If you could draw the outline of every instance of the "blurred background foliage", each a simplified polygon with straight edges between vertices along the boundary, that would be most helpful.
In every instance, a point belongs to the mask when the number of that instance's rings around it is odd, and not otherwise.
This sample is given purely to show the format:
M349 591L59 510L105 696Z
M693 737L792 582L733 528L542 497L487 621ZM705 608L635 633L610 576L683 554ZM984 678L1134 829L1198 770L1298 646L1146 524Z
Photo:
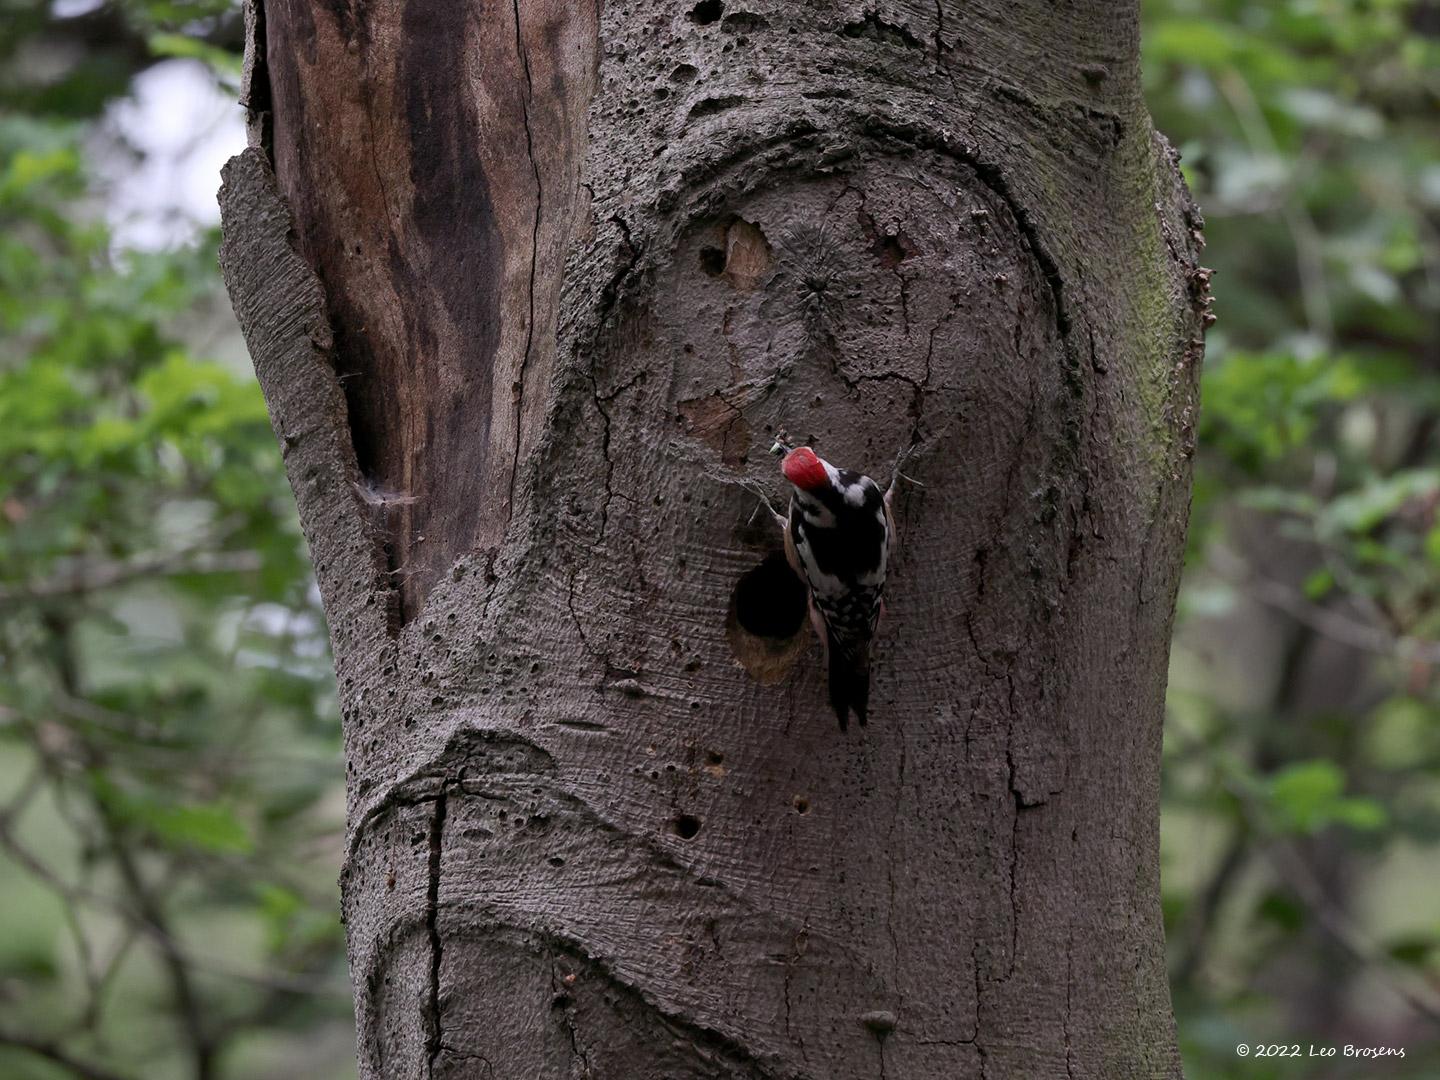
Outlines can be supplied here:
M218 280L213 213L194 219L174 195L191 177L153 171L216 133L236 142L239 17L228 2L41 3L0 0L0 882L0 1077L220 1078L352 1076L353 1032L335 884L343 817L338 723L324 628L276 444ZM213 204L214 160L199 175L201 205Z
M1440 1077L1440 593L1440 39L1440 4L1432 0L1145 0L1144 85L1157 125L1183 153L1186 175L1205 213L1218 321L1208 341L1190 545L1173 654L1162 814L1163 891L1180 1037L1190 1077ZM1406 1047L1404 1061L1237 1061L1240 1042Z
M0 1078L202 1078L353 1076L351 1020L335 885L343 818L339 731L322 620L276 447L217 277L213 201L215 165L242 140L235 99L241 24L231 0L0 0ZM1145 86L1157 124L1178 147L1206 217L1219 320L1209 339L1190 551L1178 620L1167 728L1162 848L1165 910L1181 1043L1191 1078L1440 1076L1440 446L1440 2L1429 0L1144 0ZM1404 1061L1239 1060L1239 1042L1406 1047Z

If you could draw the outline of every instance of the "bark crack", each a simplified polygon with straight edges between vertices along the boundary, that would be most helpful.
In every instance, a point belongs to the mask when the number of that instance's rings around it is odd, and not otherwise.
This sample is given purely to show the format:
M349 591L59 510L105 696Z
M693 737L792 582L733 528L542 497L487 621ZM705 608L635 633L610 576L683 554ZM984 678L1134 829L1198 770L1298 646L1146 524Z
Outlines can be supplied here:
M528 288L528 301L529 313L525 347L515 382L515 442L509 486L508 515L513 519L516 485L519 472L521 448L524 440L523 413L526 374L530 361L534 340L536 316L535 294L543 200L543 188L540 170L535 156L530 107L533 97L533 83L527 48L524 43L520 17L519 0L511 0L515 22L516 50L524 71L525 79L525 92L521 98L521 116L525 131L527 151L535 181L535 210L533 223Z
M437 1061L444 1048L443 1041L440 998L441 992L441 971L443 956L443 938L438 928L439 897L443 850L444 830L447 810L448 788L443 783L436 798L429 840L429 868L427 906L425 923L431 951L427 1013L427 1077L434 1077Z
M1071 1036L1071 1022L1073 1003L1073 985L1074 981L1073 962L1074 932L1073 919L1067 927L1066 968L1067 972L1065 1006L1062 1022L1067 1078L1074 1078L1074 1066ZM1071 866L1073 871L1073 852L1072 850Z
M987 1053L981 1040L982 1022L982 1011L984 992L984 980L981 973L979 950L980 944L978 934L972 945L971 957L974 978L975 1006L975 1026L972 1041L979 1058L980 1068L980 1080L987 1080Z
M1009 873L1009 899L1011 911L1011 944L1007 979L1014 975L1018 950L1019 921L1017 888L1019 853L1019 829L1021 816L1026 808L1019 792L1014 790L1013 765L1012 761L1012 777L1011 784L1015 802L1015 809L1011 833Z
M614 462L610 453L612 417L604 405L635 383L628 383L607 396L600 393L596 351L592 342L590 362L587 375L594 404L602 420L601 450L605 464L604 479L605 496L601 508L601 519L598 540L603 542L608 526L609 508L616 494L613 488ZM637 264L643 249L634 243L629 225L619 214L608 219L619 227L626 250L625 259L600 292L596 339L607 323L620 300L622 284Z
M578 570L571 574L568 581L567 602L567 608L580 639L582 645L591 656L600 661L608 668L609 664L608 655L597 650L590 642L585 632L574 603L575 597L575 585L578 574Z
M799 1049L802 1063L809 1066L808 1051L803 1036L792 1035L791 1017L792 1009L791 987L795 970L802 958L805 950L801 943L808 943L808 930L809 920L806 916L799 931L791 942L791 954L786 958L783 983L785 1014L785 1027L786 1035L795 1039Z
M926 396L930 391L936 337L941 329L952 320L960 308L960 298L958 294L951 294L951 309L938 319L929 332L925 360L925 369L921 382L916 386L913 408L915 413L909 442L911 446L917 445L920 441L924 418Z
M576 1026L572 1000L567 990L567 985L575 981L576 976L572 973L561 977L557 970L553 950L550 954L552 990L554 994L554 1009L560 1013L562 1023L567 1035L572 1059L580 1064L582 1079L592 1077L588 1051L582 1046Z
M936 27L933 37L935 48L935 69L937 73L944 72L952 87L953 92L956 88L954 74L951 70L949 64L944 61L944 54L947 50L943 39L944 23L944 13L943 0L935 0L936 22Z
M897 844L895 839L901 813L902 794L906 791L905 780L908 762L908 742L903 737L900 741L900 752L898 768L897 792L887 845L887 877L889 893L889 903L887 915L887 928L891 949L891 987L896 997L897 1004L903 1002L904 996L900 983L900 947L895 925L895 914L897 899L895 875L895 863ZM882 1046L882 1077L883 1073L883 1050Z

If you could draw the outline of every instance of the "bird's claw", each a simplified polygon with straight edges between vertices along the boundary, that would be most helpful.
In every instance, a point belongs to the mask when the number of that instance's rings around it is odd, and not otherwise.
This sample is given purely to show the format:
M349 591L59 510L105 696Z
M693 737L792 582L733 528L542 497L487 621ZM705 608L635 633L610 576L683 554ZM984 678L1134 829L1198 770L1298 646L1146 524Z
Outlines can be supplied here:
M917 487L924 488L925 484L906 474L902 471L905 464L918 448L916 443L901 449L897 455L892 468L892 476L887 491L893 493L900 478Z

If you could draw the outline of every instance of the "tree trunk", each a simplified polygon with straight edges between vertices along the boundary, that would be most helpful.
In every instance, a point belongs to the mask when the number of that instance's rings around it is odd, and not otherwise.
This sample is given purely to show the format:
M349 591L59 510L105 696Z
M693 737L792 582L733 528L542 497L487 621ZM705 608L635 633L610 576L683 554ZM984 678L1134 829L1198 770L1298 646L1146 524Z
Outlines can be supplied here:
M283 445L331 624L345 732L350 835L342 882L363 1077L1123 1078L1180 1075L1165 970L1158 883L1158 778L1167 653L1186 515L1206 275L1197 265L1199 219L1140 99L1137 4L1103 0L610 2L602 10L550 0L270 0L252 12L248 92L253 146L226 168L224 271ZM838 732L794 581L770 558L780 540L738 478L781 492L770 441L781 428L837 463L884 477L899 448L916 445L902 498L868 728Z

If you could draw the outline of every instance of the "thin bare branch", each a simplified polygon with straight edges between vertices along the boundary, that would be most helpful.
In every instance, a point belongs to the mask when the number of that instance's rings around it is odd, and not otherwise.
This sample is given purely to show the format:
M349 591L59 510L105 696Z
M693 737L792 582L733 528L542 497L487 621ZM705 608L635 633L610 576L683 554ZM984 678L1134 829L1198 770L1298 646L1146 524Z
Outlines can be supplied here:
M84 594L114 587L148 577L200 574L248 573L260 569L264 562L259 553L250 551L226 552L185 551L177 553L153 553L126 560L103 562L79 560L62 565L49 580L0 586L0 603L25 603Z
M68 1070L83 1080L131 1080L130 1077L93 1064L74 1056L56 1042L18 1033L0 1030L0 1045L29 1052Z

